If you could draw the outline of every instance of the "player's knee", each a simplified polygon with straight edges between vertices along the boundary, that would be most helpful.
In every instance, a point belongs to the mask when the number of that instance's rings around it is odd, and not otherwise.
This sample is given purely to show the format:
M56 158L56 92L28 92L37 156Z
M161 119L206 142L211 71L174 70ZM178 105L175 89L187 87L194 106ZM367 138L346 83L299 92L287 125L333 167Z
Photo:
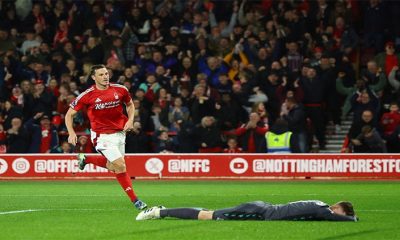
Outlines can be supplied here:
M126 165L124 161L122 160L124 159L120 159L113 162L113 168L116 173L119 173L126 172Z
M107 162L106 166L108 170L115 173L115 170L113 164L109 162Z

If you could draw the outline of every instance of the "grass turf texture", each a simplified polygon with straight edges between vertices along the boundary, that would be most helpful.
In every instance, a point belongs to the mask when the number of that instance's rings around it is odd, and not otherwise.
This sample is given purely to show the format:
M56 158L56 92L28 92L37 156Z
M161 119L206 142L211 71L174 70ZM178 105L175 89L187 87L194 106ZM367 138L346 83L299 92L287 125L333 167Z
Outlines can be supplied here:
M316 199L331 203L341 200L349 200L354 203L356 212L360 218L360 222L300 222L278 221L271 222L261 221L201 221L168 219L137 222L135 219L137 212L115 181L77 182L46 181L44 182L0 181L0 239L153 239L303 239L400 239L399 219L400 215L398 204L400 197L400 182L363 182L328 182L306 181L291 182L215 181L134 181L134 188L149 205L164 205L168 207L203 207L211 209L229 207L246 201L261 200L277 203L284 203L290 201ZM41 211L9 214L3 212L41 208Z

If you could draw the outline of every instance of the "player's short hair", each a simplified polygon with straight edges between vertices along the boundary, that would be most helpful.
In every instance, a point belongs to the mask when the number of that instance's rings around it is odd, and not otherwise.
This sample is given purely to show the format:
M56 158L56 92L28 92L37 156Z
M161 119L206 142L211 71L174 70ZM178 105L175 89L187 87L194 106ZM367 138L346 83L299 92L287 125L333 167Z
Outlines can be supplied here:
M106 68L106 66L102 64L96 64L97 65L93 65L91 68L90 75L93 76L95 75L95 71L102 68Z
M355 214L352 203L350 202L345 201L341 201L336 204L336 205L340 206L346 214L348 216L354 216Z

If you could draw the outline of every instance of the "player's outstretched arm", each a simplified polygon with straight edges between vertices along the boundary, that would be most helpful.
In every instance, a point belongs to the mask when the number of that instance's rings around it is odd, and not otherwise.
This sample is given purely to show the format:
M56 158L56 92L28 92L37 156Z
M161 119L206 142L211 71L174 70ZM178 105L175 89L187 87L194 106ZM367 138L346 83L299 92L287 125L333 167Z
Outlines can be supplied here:
M77 112L77 111L71 108L70 107L65 116L65 122L69 136L68 139L68 143L69 143L75 146L77 142L77 136L73 128L73 119Z

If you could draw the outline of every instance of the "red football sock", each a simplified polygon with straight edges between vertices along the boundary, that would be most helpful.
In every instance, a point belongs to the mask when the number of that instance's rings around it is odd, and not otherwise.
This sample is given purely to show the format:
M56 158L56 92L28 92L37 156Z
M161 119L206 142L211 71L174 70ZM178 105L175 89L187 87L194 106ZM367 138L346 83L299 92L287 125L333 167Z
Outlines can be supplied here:
M119 183L132 202L134 202L137 198L137 197L133 190L131 180L129 175L125 172L123 173L116 174L116 177Z
M92 156L94 155L87 156L86 154L85 159L85 161L87 164L90 163L94 165L99 166L105 168L106 168L107 160L104 156L100 155L98 155Z

